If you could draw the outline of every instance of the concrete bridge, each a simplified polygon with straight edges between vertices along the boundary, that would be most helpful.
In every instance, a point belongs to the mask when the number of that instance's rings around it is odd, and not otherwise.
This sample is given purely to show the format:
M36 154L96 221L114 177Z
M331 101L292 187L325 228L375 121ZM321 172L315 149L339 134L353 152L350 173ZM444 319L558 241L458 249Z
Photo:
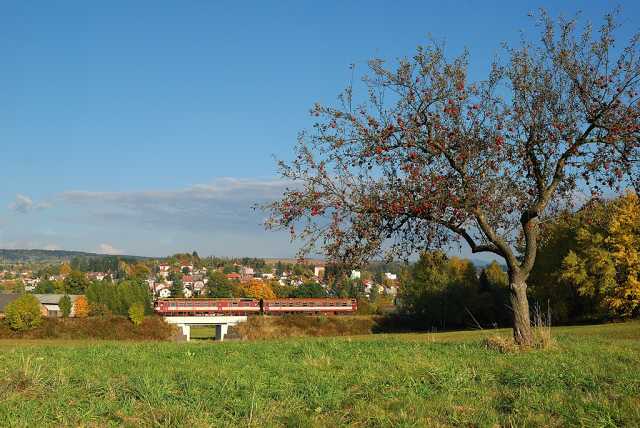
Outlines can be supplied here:
M247 321L247 316L169 316L164 317L165 321L178 326L186 337L189 342L191 337L191 326L215 326L215 340L222 341L227 333L229 326L237 325L238 323Z

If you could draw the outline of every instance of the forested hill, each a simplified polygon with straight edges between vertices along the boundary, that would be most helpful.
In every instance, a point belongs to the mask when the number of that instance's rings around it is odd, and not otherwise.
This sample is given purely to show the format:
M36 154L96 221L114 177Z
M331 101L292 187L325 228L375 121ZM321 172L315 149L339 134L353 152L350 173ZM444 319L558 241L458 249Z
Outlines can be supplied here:
M56 262L69 261L74 258L78 257L87 258L98 258L109 257L108 255L75 251L53 250L47 250L31 249L27 250L21 249L0 249L0 263L20 263L43 262ZM144 257L134 256L122 256L128 259L144 259Z

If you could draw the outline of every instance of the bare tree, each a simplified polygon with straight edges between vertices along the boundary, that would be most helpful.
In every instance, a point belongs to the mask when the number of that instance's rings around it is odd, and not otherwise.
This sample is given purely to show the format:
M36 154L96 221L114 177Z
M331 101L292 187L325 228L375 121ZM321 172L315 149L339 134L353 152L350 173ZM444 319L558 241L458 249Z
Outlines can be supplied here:
M640 146L640 105L637 97L640 74L638 34L622 49L615 48L614 32L617 28L613 15L607 15L602 26L594 31L589 24L578 30L577 20L553 20L543 11L536 17L542 37L533 43L524 39L517 47L505 46L504 59L494 63L485 81L468 82L468 54L449 60L440 44L420 47L412 58L400 60L396 67L387 67L382 60L369 61L370 74L362 78L368 89L366 102L354 106L352 86L341 95L337 107L314 106L311 113L318 118L312 130L301 134L293 162L279 162L281 175L297 184L286 190L281 199L265 206L270 214L266 227L290 229L293 237L304 241L303 253L320 248L330 259L359 264L373 257L404 257L426 249L465 241L473 253L490 252L505 259L508 269L515 341L524 346L532 342L526 281L536 259L541 219L574 197L577 190L597 193L606 188L618 188L636 175Z

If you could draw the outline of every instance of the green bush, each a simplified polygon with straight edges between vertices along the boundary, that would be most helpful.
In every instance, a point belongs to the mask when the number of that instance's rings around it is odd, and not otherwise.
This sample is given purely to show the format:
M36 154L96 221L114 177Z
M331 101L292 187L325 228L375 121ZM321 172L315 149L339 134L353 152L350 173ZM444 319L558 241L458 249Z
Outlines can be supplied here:
M7 305L5 309L5 313L6 321L12 330L21 331L29 330L40 325L42 321L41 306L37 298L31 294L25 294Z
M137 326L141 325L144 320L145 314L145 310L144 306L140 303L136 303L131 306L128 311L130 320Z

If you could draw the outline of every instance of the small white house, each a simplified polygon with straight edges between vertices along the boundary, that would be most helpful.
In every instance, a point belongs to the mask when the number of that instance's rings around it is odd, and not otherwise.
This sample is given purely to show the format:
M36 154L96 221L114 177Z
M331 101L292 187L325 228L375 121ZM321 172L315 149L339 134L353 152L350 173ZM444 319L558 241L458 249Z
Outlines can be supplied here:
M161 298L167 298L171 297L171 293L169 289L168 288L164 288L159 290L158 295Z
M350 279L353 280L360 279L361 277L361 272L358 270L352 270L351 273Z
M391 272L387 272L383 274L387 280L393 281L397 280L397 274L389 273Z
M314 269L314 276L317 278L323 278L325 273L325 267L319 266L315 266Z
M195 281L193 285L193 289L199 293L202 292L203 289L204 291L205 285L204 281Z

